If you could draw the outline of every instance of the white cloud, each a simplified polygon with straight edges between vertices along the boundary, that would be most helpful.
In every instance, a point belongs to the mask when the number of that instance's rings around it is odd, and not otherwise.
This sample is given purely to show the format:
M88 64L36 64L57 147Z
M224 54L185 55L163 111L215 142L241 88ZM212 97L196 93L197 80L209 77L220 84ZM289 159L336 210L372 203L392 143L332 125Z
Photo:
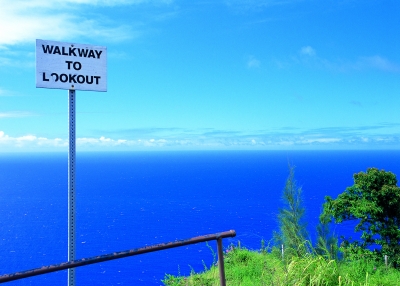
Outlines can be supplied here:
M316 54L315 50L310 46L304 46L306 47L302 47L300 51L301 54L304 55L311 56L315 56Z
M12 137L6 134L2 131L0 131L0 145L4 151L4 147L7 147L12 150L16 148L17 149L30 149L34 148L34 149L42 147L66 147L69 145L65 141L58 138L54 139L49 139L41 137L38 137L34 135L26 135L18 137Z
M142 4L143 3L152 3L169 4L173 2L173 0L69 0L61 1L59 0L59 2L66 2L82 4L97 5L111 6L122 5Z
M89 35L93 38L100 38L114 41L118 41L138 36L139 33L132 30L130 26L126 25L108 24L112 23L112 19L90 19L84 16L85 6L105 6L128 5L147 3L152 3L167 4L172 1L160 0L156 1L144 0L51 0L17 0L13 1L5 0L0 0L0 46L29 43L33 43L36 38L50 39L55 40L73 39Z
M239 9L241 10L246 9L246 10L251 9L258 9L256 10L268 8L273 6L292 5L302 1L304 0L224 0L225 4L229 7Z
M335 61L317 56L315 49L310 46L304 46L299 50L300 57L293 57L292 62L300 63L314 68L331 70L340 72L359 71L374 70L378 70L388 72L400 72L400 65L393 62L381 56L377 55L370 56L364 57L359 57L353 60L335 60ZM284 67L280 62L277 62L277 66L281 68Z
M323 143L337 143L342 141L342 139L338 138L317 138L313 139L308 139L300 140L294 143L301 144L306 144Z
M387 59L377 55L373 56L367 57L361 57L357 63L355 64L355 68L360 69L376 69L389 72L400 72L400 65L391 62Z
M8 92L5 90L0 88L0 96L3 96L7 94Z
M111 146L128 145L129 143L129 141L128 140L124 140L122 139L116 140L102 136L99 138L78 138L77 141L77 145L80 146L92 145L103 146Z
M247 61L247 67L250 68L259 68L261 66L261 62L253 56L249 56L248 60Z
M23 117L34 116L34 114L29 112L17 111L12 111L8 112L0 112L0 119L3 118L12 118ZM1 96L1 92L0 94Z

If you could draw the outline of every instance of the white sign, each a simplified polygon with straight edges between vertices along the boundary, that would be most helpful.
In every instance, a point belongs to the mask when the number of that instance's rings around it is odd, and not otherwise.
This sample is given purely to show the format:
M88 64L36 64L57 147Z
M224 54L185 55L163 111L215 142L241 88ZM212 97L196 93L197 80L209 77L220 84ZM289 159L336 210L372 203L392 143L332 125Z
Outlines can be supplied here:
M97 46L82 44L49 41L37 39L36 42L36 87L42 88L46 88L99 91L107 92L107 48L103 46Z

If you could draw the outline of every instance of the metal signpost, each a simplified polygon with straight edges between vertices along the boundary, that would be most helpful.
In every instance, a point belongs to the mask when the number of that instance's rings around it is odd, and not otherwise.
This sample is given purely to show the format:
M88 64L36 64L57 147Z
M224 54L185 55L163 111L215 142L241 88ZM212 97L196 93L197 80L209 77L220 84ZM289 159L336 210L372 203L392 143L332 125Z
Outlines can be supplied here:
M76 103L76 90L82 90L107 92L107 49L103 46L98 46L41 40L36 41L36 88L43 88L64 89L68 90L69 130L69 145L68 168L68 261L75 261L76 247L75 243L76 239L75 216L76 212L75 208L76 202L75 176L76 172L75 167L76 131L75 133L76 121L75 105ZM75 269L72 268L68 270L68 286L75 286Z

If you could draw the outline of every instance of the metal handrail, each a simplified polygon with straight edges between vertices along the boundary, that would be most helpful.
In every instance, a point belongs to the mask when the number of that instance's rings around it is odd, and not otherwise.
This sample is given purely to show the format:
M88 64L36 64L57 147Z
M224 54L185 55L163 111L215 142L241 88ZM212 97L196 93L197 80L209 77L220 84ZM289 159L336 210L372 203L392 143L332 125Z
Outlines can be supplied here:
M111 253L109 254L76 260L37 268L30 270L17 272L0 276L0 283L12 281L34 276L41 275L62 270L74 268L106 261L137 255L173 248L214 240L217 240L218 262L221 286L226 286L225 277L222 243L222 238L233 237L237 236L235 230L231 230L223 232L195 237L184 240L164 243L118 252Z

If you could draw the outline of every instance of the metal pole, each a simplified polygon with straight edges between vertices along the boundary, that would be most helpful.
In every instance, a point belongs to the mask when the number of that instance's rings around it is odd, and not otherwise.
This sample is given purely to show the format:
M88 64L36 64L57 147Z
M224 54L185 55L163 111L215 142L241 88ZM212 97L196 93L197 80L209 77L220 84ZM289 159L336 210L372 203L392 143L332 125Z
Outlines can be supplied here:
M226 286L225 274L224 267L223 251L222 244L222 237L218 237L217 240L218 261L220 280L220 285L222 286Z
M75 192L75 150L76 145L75 138L76 138L75 129L76 124L75 123L75 98L76 94L75 90L69 90L69 145L68 168L68 261L71 262L75 260L75 244L76 240L75 235L76 232L75 227L75 212L76 214L75 205L76 207ZM68 286L75 286L75 269L71 267L68 271Z

